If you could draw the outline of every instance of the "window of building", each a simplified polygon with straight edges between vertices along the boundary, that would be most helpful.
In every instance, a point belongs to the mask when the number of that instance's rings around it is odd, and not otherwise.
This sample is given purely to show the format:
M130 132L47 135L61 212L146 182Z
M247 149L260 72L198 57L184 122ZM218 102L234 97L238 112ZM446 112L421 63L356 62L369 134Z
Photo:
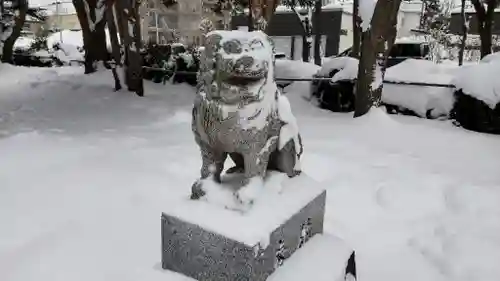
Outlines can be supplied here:
M156 12L152 11L149 14L149 26L152 27L156 27Z
M178 15L176 14L170 14L166 15L159 15L158 22L158 24L160 28L171 29L177 29L178 27Z

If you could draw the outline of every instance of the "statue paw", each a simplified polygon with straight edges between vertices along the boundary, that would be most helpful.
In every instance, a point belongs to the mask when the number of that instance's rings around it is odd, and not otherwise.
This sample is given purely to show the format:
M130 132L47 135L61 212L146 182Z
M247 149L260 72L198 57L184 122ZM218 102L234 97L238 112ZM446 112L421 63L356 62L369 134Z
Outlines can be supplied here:
M202 182L201 180L197 180L192 186L191 196L190 199L192 200L196 200L204 196L206 193L202 188Z
M257 177L250 179L247 183L236 192L235 193L235 197L236 199L240 204L248 206L253 204L255 200L264 187L263 179L259 177Z

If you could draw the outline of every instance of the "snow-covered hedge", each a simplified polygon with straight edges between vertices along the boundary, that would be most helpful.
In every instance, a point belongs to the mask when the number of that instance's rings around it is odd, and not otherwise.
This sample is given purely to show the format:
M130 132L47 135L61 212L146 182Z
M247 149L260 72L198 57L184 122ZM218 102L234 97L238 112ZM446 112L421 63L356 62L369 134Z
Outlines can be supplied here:
M497 54L493 54L484 58L482 62L474 65L468 65L460 68L453 80L456 89L455 96L456 100L452 112L452 118L460 125L467 129L482 132L500 134L500 81L497 76L500 71L500 60Z
M332 77L331 82L344 81L351 81L356 79L358 70L358 61L356 58L346 57L335 57L337 58L332 58L325 60L321 68L316 74L316 76L321 77ZM331 71L335 71L335 75L331 76Z
M445 63L436 64L431 61L423 60L408 59L399 64L387 69L385 80L394 83L384 83L382 101L387 104L398 106L402 108L410 110L421 117L435 118L448 115L453 105L453 88L447 87L443 87L446 85L450 85L455 73L458 69L457 64ZM436 84L443 85L442 87L434 86L406 85L409 83Z
M414 85L407 85L411 83L416 83L450 85L455 73L458 69L457 64L447 63L437 64L427 60L408 59L387 69L385 80L391 83L384 83L382 98L383 103L400 112L409 112L420 117L435 118L443 116L447 116L452 108L454 100L453 95L453 89L449 87L445 87ZM347 104L351 104L351 100L347 98L349 91L353 91L349 87L348 83L356 79L357 74L358 62L356 59L347 57L339 57L326 59L323 66L313 75L319 77L331 77L331 81L315 81L311 82L311 96L315 97L322 100L329 99L328 95L332 95L335 100L341 103L345 102L345 105L334 105L335 110L346 108L350 108ZM305 67L294 66L290 68L299 71ZM336 86L330 85L330 82L336 82ZM338 96L339 90L344 98Z
M147 45L144 54L144 66L156 68L158 69L146 69L144 73L144 78L157 83L164 82L168 79L172 78L172 83L182 83L184 82L194 86L196 85L196 75L193 75L199 70L199 50L195 49L188 49L185 45L178 43L167 45L161 45L153 44ZM177 72L186 72L184 73L175 73Z
M457 72L452 82L455 86L457 90L462 90L464 93L484 102L486 104L491 108L495 108L500 101L500 79L497 77L500 72L500 60L491 56L481 63L473 65L468 65L460 68Z

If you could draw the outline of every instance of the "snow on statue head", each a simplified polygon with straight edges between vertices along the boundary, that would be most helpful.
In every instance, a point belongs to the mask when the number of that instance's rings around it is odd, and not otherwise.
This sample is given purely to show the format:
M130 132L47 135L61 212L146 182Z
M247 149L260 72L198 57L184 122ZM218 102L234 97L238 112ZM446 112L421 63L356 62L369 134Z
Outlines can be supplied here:
M196 199L205 195L206 191L203 187L208 181L220 183L225 161L228 155L236 165L228 170L228 174L238 172L243 173L243 186L235 194L235 199L241 203L252 203L254 198L250 198L254 188L263 186L263 180L267 170L275 170L285 173L290 177L300 174L299 158L302 153L302 145L295 118L292 113L288 99L279 92L274 79L274 48L271 40L264 32L224 31L213 31L207 34L205 47L201 55L200 70L198 74L198 89L193 109L192 128L196 141L200 148L202 157L201 178L193 184L191 198Z

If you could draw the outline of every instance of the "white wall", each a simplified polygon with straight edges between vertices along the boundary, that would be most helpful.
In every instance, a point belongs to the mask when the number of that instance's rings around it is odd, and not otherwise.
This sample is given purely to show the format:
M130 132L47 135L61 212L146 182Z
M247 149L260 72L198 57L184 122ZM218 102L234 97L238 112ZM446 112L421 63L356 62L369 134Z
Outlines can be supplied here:
M286 54L287 58L291 59L291 48L292 40L290 36L272 36L275 46L276 52L280 52ZM302 60L302 36L295 36L294 56L294 60ZM321 55L324 56L324 52L326 44L326 38L327 38L324 34L321 38L321 43L320 47ZM310 52L311 58L315 57L314 56L314 35L313 37L313 41Z
M353 41L353 37L352 14L344 12L342 14L341 29L343 29L347 31L347 35L340 35L339 42L339 49L338 51L339 53L352 46Z
M417 29L419 27L420 19L420 13L412 12L407 12L403 13L399 13L402 15L400 21L398 17L398 37L406 37L411 35L412 34L411 30L413 29Z
M419 27L421 7L421 2L416 1L412 3L402 2L400 10L398 14L397 33L397 37L406 37L412 34L411 30ZM346 2L342 4L344 11L342 17L341 28L347 31L347 35L341 35L339 41L339 53L352 46L353 35L352 34L352 3Z

